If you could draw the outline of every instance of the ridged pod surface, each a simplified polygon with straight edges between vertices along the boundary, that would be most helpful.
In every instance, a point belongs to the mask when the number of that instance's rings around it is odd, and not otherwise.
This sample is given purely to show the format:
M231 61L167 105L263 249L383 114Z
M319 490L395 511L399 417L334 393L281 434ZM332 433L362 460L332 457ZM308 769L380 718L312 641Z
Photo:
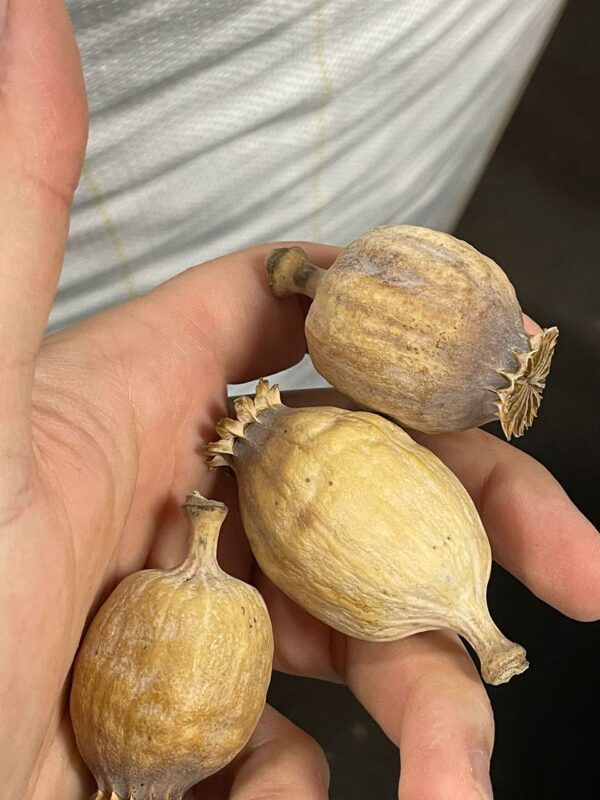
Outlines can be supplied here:
M273 642L270 620L263 599L254 588L222 572L216 561L217 536L228 509L195 493L185 502L194 524L189 557L174 570L143 570L123 579L100 609L88 630L75 662L70 708L78 749L98 784L97 798L133 798L137 800L178 800L188 788L225 766L245 746L262 713L272 668Z
M486 589L491 567L490 547L475 506L458 480L432 453L415 442L395 424L375 414L328 407L293 409L281 404L277 390L261 380L254 401L244 397L235 402L237 419L223 419L216 428L222 439L207 446L213 466L228 466L235 469L243 524L258 564L272 582L302 607L338 631L363 640L393 640L431 629L450 629L465 637L478 652L485 681L501 684L528 667L523 648L507 640L493 623L486 605Z
M527 334L513 286L498 265L466 243L446 234L416 226L399 226L376 228L345 247L328 271L311 265L301 247L275 249L266 260L273 291L280 296L300 292L314 298L306 320L306 334L309 352L316 368L332 385L362 405L390 416L409 428L430 433L459 430L475 427L499 418L507 438L521 435L537 414L558 331L554 327L532 337Z

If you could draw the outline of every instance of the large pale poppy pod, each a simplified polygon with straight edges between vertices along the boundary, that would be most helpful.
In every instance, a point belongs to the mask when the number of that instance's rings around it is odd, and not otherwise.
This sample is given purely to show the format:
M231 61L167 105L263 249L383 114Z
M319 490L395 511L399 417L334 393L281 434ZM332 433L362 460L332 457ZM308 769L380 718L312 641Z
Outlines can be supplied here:
M373 641L393 640L431 629L450 629L465 637L479 654L483 678L491 684L503 683L527 668L524 649L506 639L491 620L485 599L491 564L490 546L475 506L463 486L443 463L395 424L371 412L354 412L331 407L293 409L281 404L277 388L260 381L254 399L240 398L235 403L236 419L222 419L216 427L220 440L206 446L211 466L230 466L236 473L242 522L257 562L273 583L303 608L333 628L352 637Z

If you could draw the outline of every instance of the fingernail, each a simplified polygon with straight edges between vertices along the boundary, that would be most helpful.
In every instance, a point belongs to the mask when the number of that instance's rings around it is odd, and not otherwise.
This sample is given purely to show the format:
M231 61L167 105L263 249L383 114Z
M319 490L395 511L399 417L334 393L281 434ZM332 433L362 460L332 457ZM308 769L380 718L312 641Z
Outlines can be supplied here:
M478 789L481 793L482 800L493 800L493 793L489 770L489 758L481 751L475 751L471 757L471 768L474 781Z

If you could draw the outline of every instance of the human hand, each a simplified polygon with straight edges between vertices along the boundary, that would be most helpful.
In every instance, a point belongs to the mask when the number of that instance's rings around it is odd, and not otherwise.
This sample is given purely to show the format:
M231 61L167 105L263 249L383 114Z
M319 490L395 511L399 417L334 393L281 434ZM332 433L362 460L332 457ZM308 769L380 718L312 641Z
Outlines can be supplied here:
M401 797L405 800L438 796L479 798L476 768L484 783L493 734L489 702L473 665L457 637L443 631L423 634L395 643L371 644L343 638L300 610L266 580L254 563L236 514L234 482L208 473L197 451L214 436L214 421L226 412L225 385L269 374L295 362L304 353L302 306L295 300L275 301L266 284L262 260L272 245L253 248L191 269L149 294L41 342L63 254L70 202L85 145L85 106L76 50L59 0L10 0L6 27L0 42L0 208L5 225L0 250L3 285L0 301L0 465L0 784L8 800L78 798L94 788L75 747L66 704L68 673L86 620L119 579L145 565L171 566L184 555L188 527L179 505L192 488L225 499L232 509L218 554L224 569L257 585L266 599L275 629L277 669L346 682L402 752ZM496 558L548 602L577 619L596 619L600 610L600 593L595 578L600 560L599 537L545 470L522 453L478 430L425 440L462 479L481 510ZM202 798L313 798L326 798L327 768L322 753L312 740L271 709L267 709L251 743L229 768L203 784ZM324 266L333 260L336 249L306 244L313 261ZM315 395L294 395L286 402L317 402Z

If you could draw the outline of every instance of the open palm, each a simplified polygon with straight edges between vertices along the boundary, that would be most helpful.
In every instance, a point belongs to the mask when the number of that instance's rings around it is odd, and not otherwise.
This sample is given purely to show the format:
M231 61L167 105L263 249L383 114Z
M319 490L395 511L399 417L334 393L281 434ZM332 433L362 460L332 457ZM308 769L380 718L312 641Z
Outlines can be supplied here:
M225 383L253 379L291 365L305 353L302 306L294 300L276 301L267 287L262 263L270 244L225 257L187 271L150 293L43 341L43 335L65 248L69 209L84 152L87 121L78 55L60 0L10 0L0 47L0 213L4 222L0 248L0 466L0 784L8 800L81 798L95 788L77 753L67 711L68 674L86 621L120 578L147 565L171 566L184 555L188 528L179 506L191 489L222 498L233 508L219 548L222 567L259 587L268 604L275 631L277 669L346 682L402 751L401 798L484 797L494 729L488 702L475 669L459 640L447 632L428 633L395 643L373 645L346 639L309 617L273 587L255 566L235 511L235 481L208 472L198 452L214 435L214 421L226 412ZM479 430L425 440L461 478L480 508L496 558L541 597L577 619L594 619L600 614L600 591L595 580L600 562L600 538L542 466ZM326 798L327 769L323 754L311 739L269 708L248 747L226 771L203 784L202 798ZM337 251L325 246L305 245L316 264L328 265ZM323 398L295 396L294 404L324 402Z

